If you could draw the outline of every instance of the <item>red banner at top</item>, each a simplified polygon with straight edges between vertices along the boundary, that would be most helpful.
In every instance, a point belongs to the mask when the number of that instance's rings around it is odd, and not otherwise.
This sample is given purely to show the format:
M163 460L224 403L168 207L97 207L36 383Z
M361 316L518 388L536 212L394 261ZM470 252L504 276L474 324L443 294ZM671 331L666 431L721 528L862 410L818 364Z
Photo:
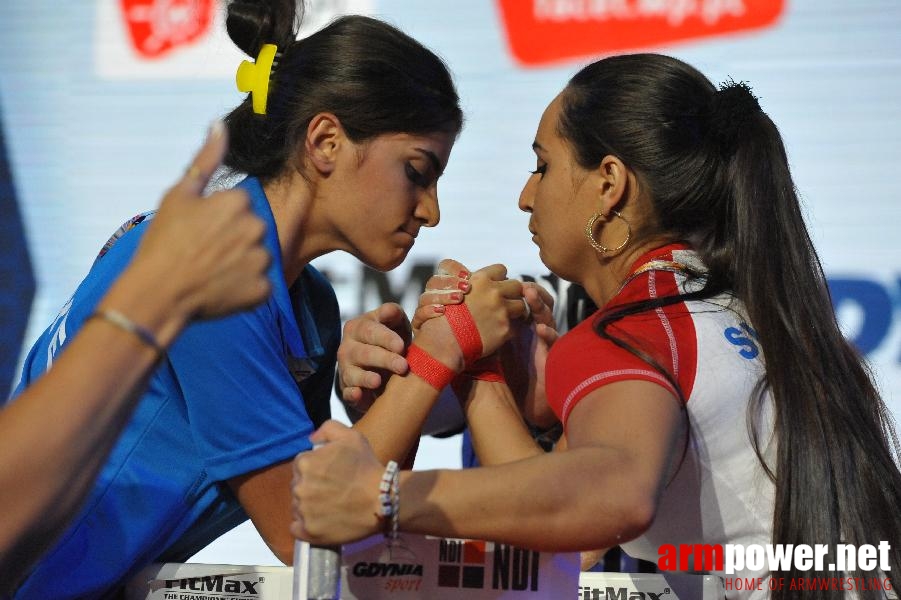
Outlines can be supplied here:
M177 47L194 43L209 30L214 18L216 6L214 0L120 0L122 16L132 47L139 56L146 59L158 58Z
M774 24L784 11L786 0L497 0L512 54L522 65L535 66L567 59L664 45L672 42L683 41L763 28Z

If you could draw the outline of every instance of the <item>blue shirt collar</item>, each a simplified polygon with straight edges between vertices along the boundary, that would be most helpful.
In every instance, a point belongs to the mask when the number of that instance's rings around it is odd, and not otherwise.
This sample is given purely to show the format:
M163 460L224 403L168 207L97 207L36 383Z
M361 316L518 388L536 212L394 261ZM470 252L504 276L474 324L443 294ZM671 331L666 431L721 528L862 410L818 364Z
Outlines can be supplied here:
M278 319L290 354L295 357L309 357L297 323L291 301L290 293L284 278L284 272L278 234L271 208L261 184L257 178L249 176L236 186L246 191L249 195L253 212L265 221L266 227L265 245L272 257L272 262L268 271L268 276L272 285L272 298L278 310ZM314 326L312 331L315 336L316 329ZM314 342L314 348L321 345Z

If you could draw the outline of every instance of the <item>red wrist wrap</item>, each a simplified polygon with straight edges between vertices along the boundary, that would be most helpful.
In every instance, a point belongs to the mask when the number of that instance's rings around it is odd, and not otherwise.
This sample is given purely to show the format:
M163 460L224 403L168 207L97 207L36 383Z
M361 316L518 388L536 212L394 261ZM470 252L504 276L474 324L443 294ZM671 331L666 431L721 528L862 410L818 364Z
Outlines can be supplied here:
M454 379L451 385L457 397L461 402L465 401L469 394L474 380L502 383L506 384L506 380L503 371L501 362L497 355L491 355L477 361Z
M430 354L418 346L414 343L407 350L406 358L410 372L424 380L437 390L441 390L449 384L450 384L456 375L454 371L436 359Z
M473 379L494 382L506 383L501 362L497 356L493 355L480 360L465 370L464 375L468 376Z
M445 317L453 333L457 340L463 354L464 364L468 367L481 358L483 348L481 338L475 322L469 310L465 304L447 305L445 311Z

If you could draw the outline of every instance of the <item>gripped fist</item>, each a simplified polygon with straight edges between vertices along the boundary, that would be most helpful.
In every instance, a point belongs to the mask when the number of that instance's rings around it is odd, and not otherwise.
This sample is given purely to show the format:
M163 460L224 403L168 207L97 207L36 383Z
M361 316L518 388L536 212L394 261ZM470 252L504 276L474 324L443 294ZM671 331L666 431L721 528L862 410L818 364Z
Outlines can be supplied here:
M478 332L481 343L481 356L492 355L512 334L511 319L522 318L527 312L521 281L507 279L507 271L503 265L495 264L471 273L468 279L470 285L464 301ZM465 367L462 349L457 338L446 318L430 318L426 320L414 316L414 324L422 327L416 338L417 344L441 362L459 372ZM446 260L439 263L439 270L448 274L469 272L457 261Z
M293 519L289 529L295 537L314 544L329 545L347 543L379 532L381 522L377 516L379 508L379 486L385 467L377 459L366 439L362 434L335 421L327 421L309 439L315 444L321 444L318 448L297 455L293 463L292 508Z
M397 303L385 303L379 307L347 322L344 327L341 343L337 352L338 372L338 386L345 405L359 413L364 413L383 390L391 374L404 375L408 368L404 354L411 340L412 333L410 323L402 308Z

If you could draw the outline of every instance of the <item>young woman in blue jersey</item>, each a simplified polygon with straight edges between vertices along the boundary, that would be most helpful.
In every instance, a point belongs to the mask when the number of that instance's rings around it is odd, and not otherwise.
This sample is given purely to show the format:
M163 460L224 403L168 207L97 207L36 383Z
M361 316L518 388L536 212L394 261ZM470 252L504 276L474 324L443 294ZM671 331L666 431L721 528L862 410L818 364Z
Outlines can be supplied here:
M447 68L437 56L394 27L369 17L343 17L304 39L296 40L295 0L237 1L228 6L227 28L234 42L257 61L243 64L238 83L251 94L225 118L231 144L224 165L247 177L236 186L249 194L253 210L267 225L265 244L274 259L268 273L273 292L267 302L253 310L223 319L192 324L167 352L78 517L19 587L18 598L103 597L114 592L138 569L153 561L182 561L249 517L273 552L287 564L292 561L293 539L289 532L291 459L311 446L307 436L328 416L340 322L335 294L327 280L308 263L323 254L342 249L375 269L389 270L403 262L421 228L439 223L437 184L463 122L458 97ZM28 354L20 391L43 373L66 341L81 327L113 280L127 266L148 224L138 217L105 248L67 306ZM395 417L358 423L385 460L401 460L415 442L427 404L418 401L419 380L401 380L381 406ZM505 281L502 267L472 275L472 294L482 299L471 311L477 324L506 320L508 311L523 312L519 282ZM451 331L434 328L429 345L437 353L453 344ZM503 334L485 334L486 349Z
M404 472L400 478L399 528L408 532L494 540L547 551L589 550L619 545L635 557L657 561L662 544L817 544L890 545L883 578L901 569L901 484L892 422L860 356L842 336L833 313L822 269L805 227L781 137L746 85L730 82L719 89L693 67L664 55L613 56L590 64L575 75L543 113L533 145L538 163L522 192L519 207L530 214L529 228L544 263L560 277L581 284L600 311L553 343L545 368L547 399L566 429L557 452L543 453L527 433L509 389L501 382L475 381L464 405L482 469ZM344 543L378 532L378 485L384 469L361 436L331 421L311 438L326 445L296 459L294 534L315 543ZM793 566L780 573L785 587L730 591L735 597L844 598L842 589L797 590L787 583L810 574ZM731 577L768 577L768 571L747 566ZM875 576L853 567L847 572L830 571L825 577ZM857 597L880 598L884 593L867 585ZM425 321L422 332L445 317Z

